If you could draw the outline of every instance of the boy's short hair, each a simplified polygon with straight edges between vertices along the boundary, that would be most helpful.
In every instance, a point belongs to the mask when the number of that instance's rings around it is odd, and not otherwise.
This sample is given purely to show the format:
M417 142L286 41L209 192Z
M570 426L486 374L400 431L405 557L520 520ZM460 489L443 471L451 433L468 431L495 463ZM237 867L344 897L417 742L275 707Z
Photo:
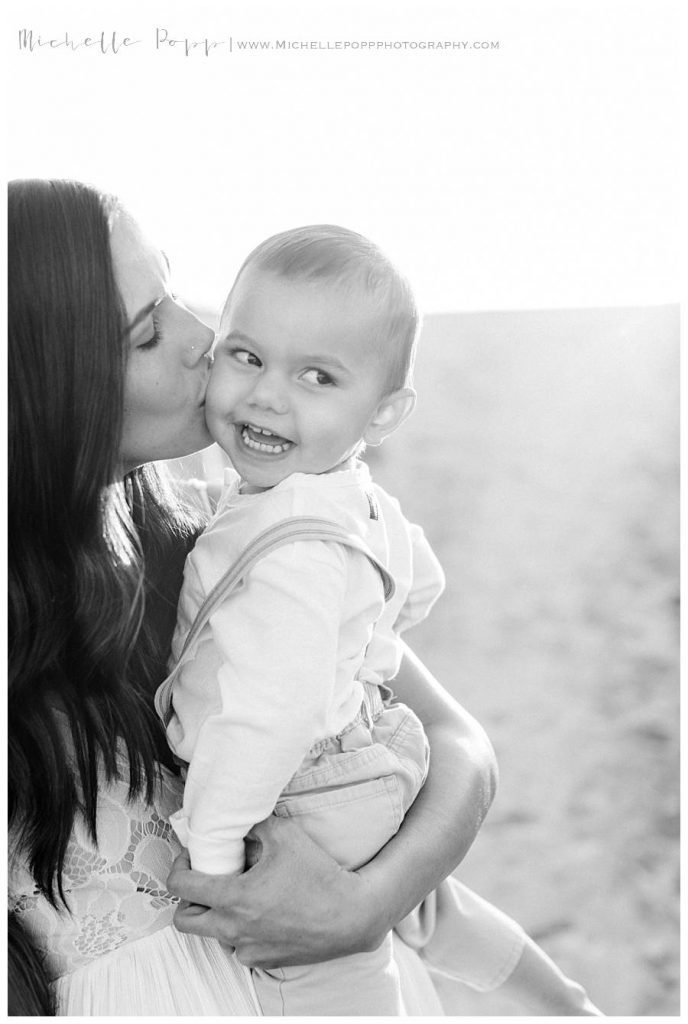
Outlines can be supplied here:
M378 304L380 315L379 341L387 348L388 376L387 385L390 392L410 385L421 318L410 284L383 252L369 239L351 230L339 226L323 224L305 226L278 233L259 244L248 256L239 270L235 286L246 269L260 269L287 278L312 281L320 280L354 288L359 287Z

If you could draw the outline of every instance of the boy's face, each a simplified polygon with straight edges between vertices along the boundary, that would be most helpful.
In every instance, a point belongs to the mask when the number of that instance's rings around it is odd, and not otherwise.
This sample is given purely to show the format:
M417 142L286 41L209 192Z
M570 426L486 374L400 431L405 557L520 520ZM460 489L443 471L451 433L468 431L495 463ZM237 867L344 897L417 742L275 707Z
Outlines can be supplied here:
M226 451L239 475L253 487L270 488L294 472L320 474L335 468L355 452L380 403L386 385L386 361L381 358L375 335L378 318L370 300L360 293L348 292L332 284L288 279L257 269L244 271L223 313L206 400L206 419L213 438Z

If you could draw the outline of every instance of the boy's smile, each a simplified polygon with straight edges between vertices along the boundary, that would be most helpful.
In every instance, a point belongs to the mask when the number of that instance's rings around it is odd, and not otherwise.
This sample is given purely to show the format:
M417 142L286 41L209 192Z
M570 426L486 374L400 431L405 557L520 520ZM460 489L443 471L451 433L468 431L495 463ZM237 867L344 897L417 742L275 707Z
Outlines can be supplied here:
M244 424L241 428L241 436L245 445L253 450L262 452L266 454L275 455L285 453L293 446L294 442L264 429L251 424Z
M385 393L386 363L379 350L379 315L371 298L360 289L354 290L327 282L287 278L251 267L243 272L224 310L206 401L206 418L213 437L229 455L239 475L250 485L260 489L272 487L294 472L325 473L338 467L356 453Z

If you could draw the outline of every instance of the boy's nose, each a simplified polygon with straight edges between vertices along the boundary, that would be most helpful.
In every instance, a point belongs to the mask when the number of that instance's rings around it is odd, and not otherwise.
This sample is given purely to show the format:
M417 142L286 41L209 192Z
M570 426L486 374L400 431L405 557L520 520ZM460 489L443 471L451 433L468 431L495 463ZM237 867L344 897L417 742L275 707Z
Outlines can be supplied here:
M257 381L249 399L251 405L263 409L270 410L279 414L285 414L288 410L288 399L285 389L273 375L264 372Z

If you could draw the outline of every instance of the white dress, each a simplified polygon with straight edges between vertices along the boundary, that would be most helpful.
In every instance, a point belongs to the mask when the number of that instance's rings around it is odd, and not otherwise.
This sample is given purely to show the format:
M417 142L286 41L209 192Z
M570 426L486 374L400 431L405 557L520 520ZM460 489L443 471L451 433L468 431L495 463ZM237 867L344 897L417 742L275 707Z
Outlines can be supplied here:
M63 882L71 913L54 909L38 889L21 858L11 855L9 876L10 906L35 942L53 986L60 1016L251 1016L259 1014L249 971L213 939L182 934L171 924L177 900L165 889L165 881L180 847L167 819L181 804L182 782L165 768L152 807L139 800L130 803L125 781L102 786L98 807L98 848L92 843L82 820L77 823L67 851Z
M181 847L167 819L181 806L183 783L165 768L151 807L142 800L129 802L126 782L102 783L98 805L98 848L93 845L82 820L77 821L67 852L62 882L72 913L54 909L36 886L21 857L13 853L10 836L9 907L29 933L43 961L54 990L59 1016L260 1016L249 970L214 939L182 934L171 924L177 900L165 889L165 882ZM395 935L395 958L399 966L406 1015L444 1015L429 973L416 953Z

